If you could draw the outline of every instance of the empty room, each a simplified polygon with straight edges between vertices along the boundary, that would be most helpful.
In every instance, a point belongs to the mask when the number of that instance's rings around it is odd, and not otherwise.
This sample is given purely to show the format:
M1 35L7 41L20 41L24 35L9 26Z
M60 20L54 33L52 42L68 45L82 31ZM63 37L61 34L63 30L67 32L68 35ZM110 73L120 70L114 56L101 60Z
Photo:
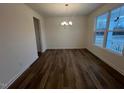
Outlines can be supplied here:
M124 3L0 3L0 88L3 89L123 89L124 87Z

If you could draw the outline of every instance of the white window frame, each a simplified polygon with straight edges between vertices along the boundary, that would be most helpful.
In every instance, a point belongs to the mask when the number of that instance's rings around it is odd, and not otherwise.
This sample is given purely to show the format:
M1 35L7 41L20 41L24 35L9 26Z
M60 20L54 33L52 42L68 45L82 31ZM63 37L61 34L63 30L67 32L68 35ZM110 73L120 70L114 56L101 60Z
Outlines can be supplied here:
M110 49L106 48L107 40L107 35L110 31L109 32L110 19L111 15L111 11L115 9L120 8L123 6L124 6L124 5L120 5L107 11L101 14L96 16L95 19L94 32L93 45L99 48L104 49L115 54L120 55L118 56L123 56L123 55L117 52L113 51ZM105 28L107 28L105 32L104 30L105 35L104 33L104 39L102 47L95 44L96 36L96 31L97 19L98 17L104 15L105 14L108 13L107 23L107 27ZM112 31L115 32L117 31ZM98 32L98 31L97 30L97 32Z
M105 48L106 46L105 47L106 43L105 37L107 40L107 35L109 20L108 22L108 17L110 17L110 13L109 12L105 12L95 17L95 24L94 28L95 26L94 33L94 45L98 47ZM97 19L98 17L104 15L105 14L108 13L106 26L106 30L104 31L100 30L102 31L96 31ZM96 32L104 32L104 39L103 37L104 41L103 39L103 45L101 46L99 46L95 44L96 36Z

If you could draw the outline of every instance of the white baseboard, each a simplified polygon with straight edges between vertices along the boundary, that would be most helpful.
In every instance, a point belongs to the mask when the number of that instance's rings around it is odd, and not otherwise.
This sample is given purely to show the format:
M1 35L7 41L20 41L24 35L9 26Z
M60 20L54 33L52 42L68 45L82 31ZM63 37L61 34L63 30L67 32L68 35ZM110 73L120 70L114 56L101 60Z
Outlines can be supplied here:
M28 69L35 61L31 64L26 65L18 74L17 74L7 83L2 86L2 89L6 89L9 88L10 85L14 83L15 79L16 80ZM38 58L38 57L37 56L37 58ZM36 58L36 60L37 60L37 59Z
M104 62L108 65L114 69L122 75L124 76L124 72L119 68L115 65L111 63L107 62L108 61L104 59L99 57L96 55L99 59L103 60L103 62ZM87 48L87 50L88 50L95 55L91 50Z
M43 53L48 49L43 49L42 52Z
M7 83L4 85L3 89L5 89L9 88L9 87L13 82L14 84L14 82L17 78L23 74L23 72L27 70L30 66L29 64L28 66L24 66L26 67L24 68L17 74Z
M85 47L78 47L76 48L47 48L50 49L85 49Z

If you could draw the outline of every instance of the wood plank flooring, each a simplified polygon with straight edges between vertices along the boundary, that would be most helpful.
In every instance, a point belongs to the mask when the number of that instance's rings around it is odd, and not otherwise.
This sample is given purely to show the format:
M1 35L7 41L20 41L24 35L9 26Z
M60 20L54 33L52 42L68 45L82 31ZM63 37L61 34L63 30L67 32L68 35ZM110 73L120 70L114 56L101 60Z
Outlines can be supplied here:
M36 62L19 77L9 88L11 89L12 88L21 89L26 88L33 89L37 88L52 89L78 89L89 89L100 88L98 89L105 88L124 88L124 86L123 82L120 82L117 78L113 76L111 72L107 70L104 64L103 66L104 63L89 52L87 50L83 49L69 49L67 50L61 49L59 50L48 50L43 54L41 56Z

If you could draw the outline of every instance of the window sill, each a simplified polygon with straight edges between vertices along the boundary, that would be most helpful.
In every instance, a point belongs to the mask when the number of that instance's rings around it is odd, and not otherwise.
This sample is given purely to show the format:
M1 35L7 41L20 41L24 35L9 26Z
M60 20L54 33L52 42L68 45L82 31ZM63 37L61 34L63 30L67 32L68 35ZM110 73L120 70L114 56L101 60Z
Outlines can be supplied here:
M119 56L123 56L123 55L119 53L106 48L100 46L96 46L98 45L93 44L94 47L102 49L106 51L114 54Z

